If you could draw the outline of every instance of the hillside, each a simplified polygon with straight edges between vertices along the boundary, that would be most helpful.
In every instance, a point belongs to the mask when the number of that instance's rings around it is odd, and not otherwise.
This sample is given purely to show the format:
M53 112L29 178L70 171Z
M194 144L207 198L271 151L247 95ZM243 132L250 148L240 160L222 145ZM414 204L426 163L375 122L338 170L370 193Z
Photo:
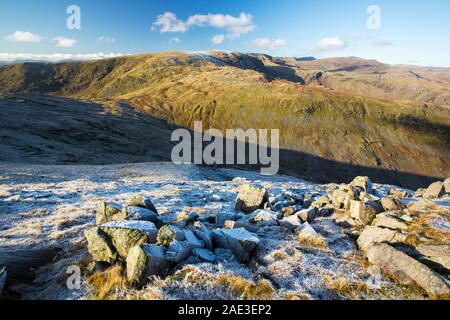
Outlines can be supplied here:
M279 128L281 137L281 165L284 172L321 182L344 181L359 174L369 175L376 181L414 187L423 186L434 180L450 176L450 72L446 69L438 69L388 65L356 58L342 58L304 61L292 58L276 58L265 55L212 52L192 52L132 56L91 62L48 64L22 64L0 67L0 93L7 97L11 93L45 94L74 99L93 101L105 107L116 104L128 106L134 111L137 122L148 117L165 121L170 125L192 128L194 120L203 120L205 128ZM169 143L170 136L161 138ZM145 151L135 151L144 157ZM90 162L87 158L79 163Z

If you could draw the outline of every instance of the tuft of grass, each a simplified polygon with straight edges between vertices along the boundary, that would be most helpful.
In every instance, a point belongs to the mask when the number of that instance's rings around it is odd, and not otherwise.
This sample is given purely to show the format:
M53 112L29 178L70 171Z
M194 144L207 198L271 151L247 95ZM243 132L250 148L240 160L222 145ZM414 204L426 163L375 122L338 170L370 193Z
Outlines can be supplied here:
M256 282L250 281L241 277L233 275L227 274L220 274L217 278L218 284L219 284L227 288L227 290L232 292L241 297L245 300L269 300L273 299L273 288L270 282L265 279L261 279Z
M87 279L87 283L93 288L94 292L92 299L97 300L115 300L113 293L112 295L114 289L121 289L125 288L126 284L126 278L124 272L123 267L119 265L116 265L102 272L97 272L92 275Z
M324 284L326 288L338 296L345 299L357 300L360 299L361 294L368 293L370 289L368 287L366 283L360 282L353 282L343 277L340 277L336 279L332 279L328 277L324 277Z
M320 237L310 237L298 236L298 238L299 242L302 246L315 248L323 250L329 250L329 248L324 238Z
M285 300L300 300L304 301L311 300L310 296L306 295L308 294L300 293L301 294L293 293L287 293L285 296Z

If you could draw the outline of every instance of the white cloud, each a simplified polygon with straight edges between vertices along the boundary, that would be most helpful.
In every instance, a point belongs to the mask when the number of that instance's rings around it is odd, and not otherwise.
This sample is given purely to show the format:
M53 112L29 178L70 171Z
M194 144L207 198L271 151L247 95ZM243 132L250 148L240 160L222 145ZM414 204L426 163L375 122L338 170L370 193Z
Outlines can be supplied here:
M222 14L210 14L204 15L200 14L192 15L185 21L179 20L173 12L166 12L163 14L158 16L156 20L152 25L152 30L158 30L162 33L173 32L186 32L194 27L210 27L227 31L226 38L232 40L236 39L245 34L247 34L255 30L256 26L253 22L253 16L242 12L238 17Z
M325 38L321 40L314 46L310 49L311 52L315 52L317 53L329 51L334 51L341 50L345 49L348 45L347 41L344 40L338 37L328 37L330 38Z
M382 38L379 38L371 36L370 39L372 46L377 47L381 47L388 46L392 45L392 42L390 40Z
M96 40L99 42L112 43L116 42L116 39L112 37L102 36L101 36Z
M180 43L181 41L180 39L176 37L173 37L169 39L169 44L171 44Z
M27 61L38 61L55 62L72 60L76 61L87 60L96 60L124 56L124 54L118 53L111 53L107 54L103 53L81 54L57 54L59 53L51 54L35 54L13 53L0 53L0 61L4 62Z
M220 34L219 35L215 35L211 40L214 44L220 44L224 42L226 37L224 36L226 35Z
M32 43L41 42L44 38L38 35L32 33L28 31L16 31L12 34L7 36L6 40L14 42L25 42Z
M278 49L282 48L287 46L287 42L285 40L281 39L271 40L267 38L261 38L253 40L250 43L251 45L260 49L272 51Z
M66 48L70 48L74 46L77 42L76 40L60 36L53 39L56 43L56 47Z

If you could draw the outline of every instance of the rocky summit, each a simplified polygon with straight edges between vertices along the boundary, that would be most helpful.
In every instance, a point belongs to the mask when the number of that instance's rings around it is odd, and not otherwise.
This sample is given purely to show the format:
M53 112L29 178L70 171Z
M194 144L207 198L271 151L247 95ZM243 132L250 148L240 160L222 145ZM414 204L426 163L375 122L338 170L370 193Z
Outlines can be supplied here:
M0 191L10 214L2 223L0 235L6 249L22 250L21 257L0 253L0 284L4 298L19 294L22 298L131 299L291 299L300 297L306 299L450 299L449 277L450 273L450 195L445 189L445 182L435 182L418 197L413 190L374 183L366 176L358 177L346 184L316 184L288 176L263 177L253 172L188 165L180 167L167 163L134 165L83 167L60 166L57 171L45 166L2 166L3 176L14 181L2 184ZM75 267L80 269L82 287L71 291L61 279L69 278L65 271ZM38 269L31 281L23 281L28 268ZM54 250L47 260L42 260L44 250ZM37 251L27 251L30 240Z

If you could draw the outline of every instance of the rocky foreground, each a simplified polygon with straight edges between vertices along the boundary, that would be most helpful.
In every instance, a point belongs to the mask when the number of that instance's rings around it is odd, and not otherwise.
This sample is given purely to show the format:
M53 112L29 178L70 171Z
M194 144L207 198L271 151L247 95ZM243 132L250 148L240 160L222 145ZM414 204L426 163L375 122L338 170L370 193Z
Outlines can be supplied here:
M415 192L391 186L372 184L369 177L358 177L348 184L318 185L287 176L263 177L255 173L230 169L218 169L160 163L150 164L92 167L88 166L0 166L0 204L2 208L0 232L0 283L5 298L87 299L450 299L450 178ZM80 266L82 279L80 288L68 287L68 267ZM48 254L48 259L40 262L35 256ZM21 275L31 273L35 274L29 279L21 279Z

